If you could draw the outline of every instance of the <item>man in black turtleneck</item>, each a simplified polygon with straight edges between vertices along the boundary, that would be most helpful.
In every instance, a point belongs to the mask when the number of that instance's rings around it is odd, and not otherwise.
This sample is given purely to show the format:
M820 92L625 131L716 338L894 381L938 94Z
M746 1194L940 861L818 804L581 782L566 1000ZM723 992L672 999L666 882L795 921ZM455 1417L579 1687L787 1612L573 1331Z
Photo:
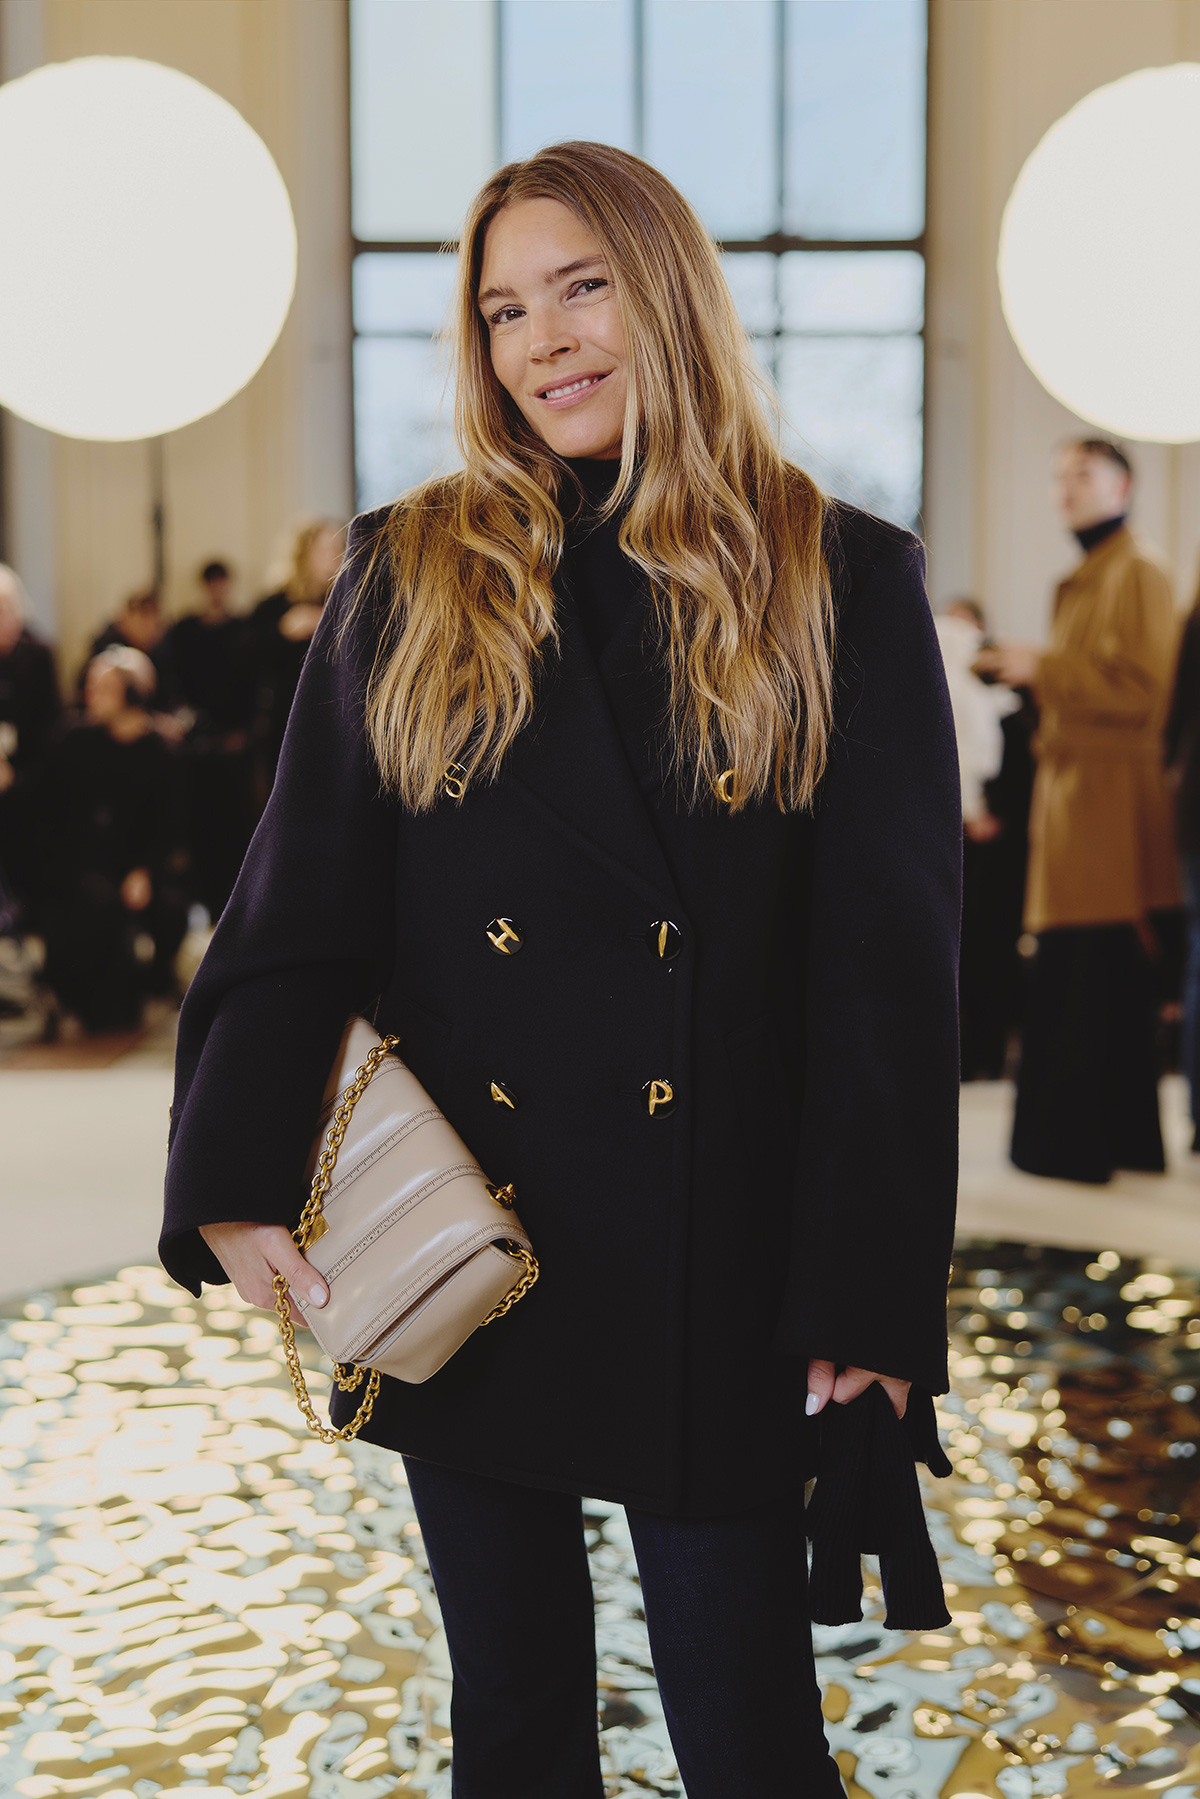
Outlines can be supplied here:
M1039 709L1024 928L1038 937L1029 977L1012 1149L1013 1161L1028 1172L1090 1182L1106 1182L1116 1168L1161 1171L1164 1165L1154 1060L1154 967L1167 918L1177 920L1180 895L1169 798L1162 765L1162 736L1177 639L1170 581L1158 561L1125 525L1133 480L1129 462L1117 445L1099 438L1069 443L1060 453L1055 483L1059 514L1084 551L1084 561L1057 588L1050 645L1043 651L1012 644L984 654L975 666L1010 685L1032 689Z

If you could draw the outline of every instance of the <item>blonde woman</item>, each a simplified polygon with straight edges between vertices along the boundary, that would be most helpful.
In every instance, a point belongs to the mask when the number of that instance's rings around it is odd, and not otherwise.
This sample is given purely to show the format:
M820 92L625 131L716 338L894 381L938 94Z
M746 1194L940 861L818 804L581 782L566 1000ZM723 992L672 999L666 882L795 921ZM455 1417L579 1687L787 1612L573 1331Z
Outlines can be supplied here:
M944 1304L955 1176L958 781L954 735L914 537L826 496L781 454L712 242L680 194L646 163L602 144L568 143L501 170L482 189L464 226L456 327L458 434L466 466L355 522L343 571L306 665L267 816L182 1015L163 1259L185 1285L232 1280L250 1303L270 1306L274 1270L320 1305L325 1293L289 1237L322 1088L348 1014L373 1015L495 1180L512 1180L543 1271L531 1295L421 1386L385 1380L368 1434L404 1454L454 1659L454 1793L464 1799L599 1799L593 1623L580 1496L626 1505L661 1698L689 1799L841 1792L824 1738L808 1628L802 1484L816 1465L829 1545L891 1549L920 1508L888 1456L946 1383ZM826 1573L822 1615L859 1615ZM922 1610L895 1591L888 1617Z

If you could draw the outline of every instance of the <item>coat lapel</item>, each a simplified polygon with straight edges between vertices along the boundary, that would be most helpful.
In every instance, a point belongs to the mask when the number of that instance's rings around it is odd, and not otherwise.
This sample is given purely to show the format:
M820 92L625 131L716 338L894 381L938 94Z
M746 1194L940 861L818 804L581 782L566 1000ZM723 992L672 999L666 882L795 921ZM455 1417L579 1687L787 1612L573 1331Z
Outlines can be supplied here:
M634 886L653 904L672 904L679 913L680 901L649 813L643 790L649 738L655 724L652 672L638 670L642 608L632 606L603 657L615 697L615 707L568 597L559 599L561 654L546 666L537 718L512 749L508 772L516 788L546 812L578 845Z

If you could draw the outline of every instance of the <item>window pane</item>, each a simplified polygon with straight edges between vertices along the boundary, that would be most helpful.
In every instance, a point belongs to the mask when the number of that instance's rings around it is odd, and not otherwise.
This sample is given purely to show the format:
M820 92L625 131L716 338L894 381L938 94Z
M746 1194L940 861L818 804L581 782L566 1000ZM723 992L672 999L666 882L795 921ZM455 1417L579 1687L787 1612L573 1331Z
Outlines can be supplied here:
M391 501L409 487L435 473L458 465L452 434L453 396L437 347L426 340L398 338L358 338L354 353L355 429L357 452L358 507L365 509Z
M683 190L715 237L757 238L777 228L774 104L774 0L645 0L645 156Z
M369 252L356 256L353 267L353 306L355 331L370 333L419 332L426 335L437 332L448 320L458 259L448 254Z
M785 230L812 237L907 238L920 234L924 220L925 52L926 0L786 0Z
M501 161L526 157L547 144L574 139L596 140L632 150L634 143L633 98L633 0L501 0L502 53Z
M747 252L724 254L721 258L722 269L743 323L749 332L773 332L778 327L778 308L776 296L777 257L769 253Z
M832 493L908 527L916 523L920 504L922 444L921 416L923 347L920 338L793 338L782 339L779 352L779 381L786 424L783 448Z
M351 0L351 116L354 234L362 239L422 241L456 237L471 198L495 165L494 10L490 0Z
M924 259L915 251L791 252L782 256L780 274L784 329L821 332L916 332L923 324Z

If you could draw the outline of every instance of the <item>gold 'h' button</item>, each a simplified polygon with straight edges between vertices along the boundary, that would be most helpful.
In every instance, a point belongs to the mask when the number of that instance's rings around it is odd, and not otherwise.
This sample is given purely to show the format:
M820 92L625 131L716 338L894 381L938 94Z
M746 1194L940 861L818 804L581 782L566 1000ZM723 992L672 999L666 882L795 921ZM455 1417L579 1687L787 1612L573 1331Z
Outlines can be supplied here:
M497 917L492 920L486 928L486 934L493 950L498 954L507 955L517 954L523 944L523 938L520 931L511 918Z

